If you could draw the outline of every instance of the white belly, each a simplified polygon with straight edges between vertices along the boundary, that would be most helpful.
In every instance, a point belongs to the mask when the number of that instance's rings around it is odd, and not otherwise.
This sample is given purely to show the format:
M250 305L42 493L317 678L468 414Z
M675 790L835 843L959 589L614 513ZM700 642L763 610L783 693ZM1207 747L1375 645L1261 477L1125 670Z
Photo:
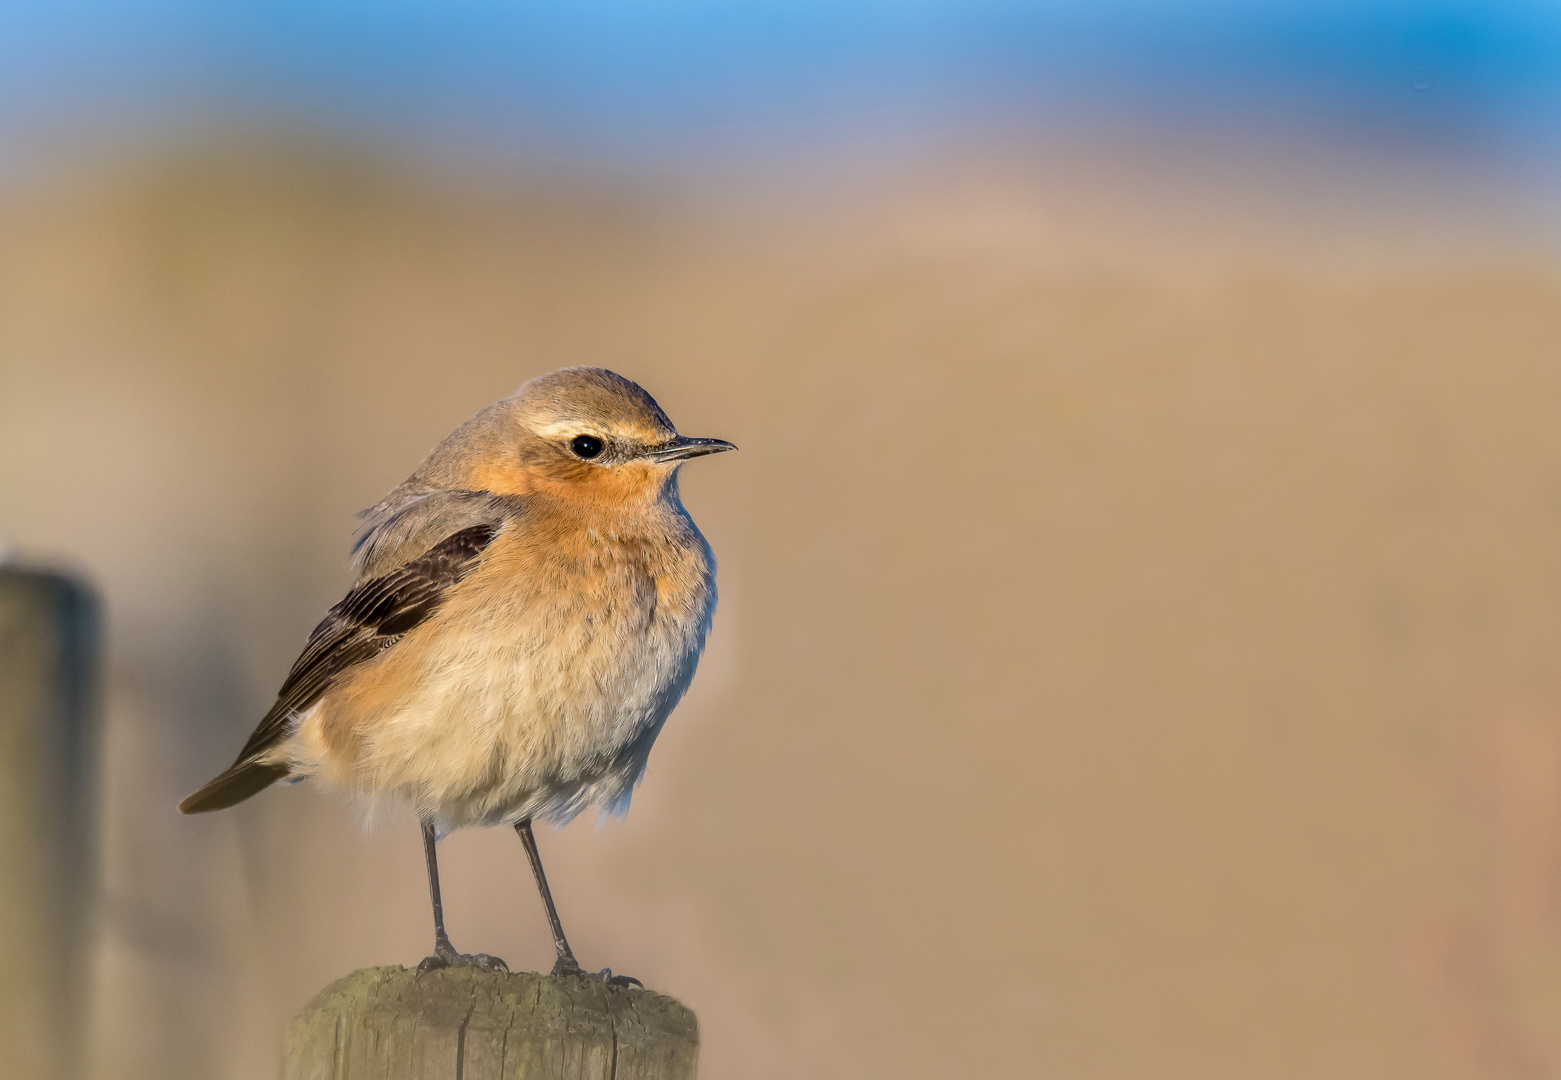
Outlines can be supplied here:
M379 694L370 706L333 690L305 715L285 750L296 771L350 786L372 804L409 804L445 831L467 825L512 822L533 817L565 822L593 803L610 812L624 810L658 732L690 683L713 611L716 596L708 572L697 595L671 598L653 581L607 582L572 604L560 604L557 592L507 596L455 609L414 632L374 663L393 670L392 691ZM344 753L326 730L333 724L351 726L353 751Z

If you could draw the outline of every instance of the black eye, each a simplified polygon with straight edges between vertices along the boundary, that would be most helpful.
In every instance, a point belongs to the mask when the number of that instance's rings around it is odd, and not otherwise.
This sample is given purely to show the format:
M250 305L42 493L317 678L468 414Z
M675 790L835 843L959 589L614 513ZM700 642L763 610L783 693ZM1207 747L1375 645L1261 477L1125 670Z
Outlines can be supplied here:
M597 457L605 447L602 440L594 436L588 435L580 435L573 438L570 444L572 451L579 457L583 459L591 459Z

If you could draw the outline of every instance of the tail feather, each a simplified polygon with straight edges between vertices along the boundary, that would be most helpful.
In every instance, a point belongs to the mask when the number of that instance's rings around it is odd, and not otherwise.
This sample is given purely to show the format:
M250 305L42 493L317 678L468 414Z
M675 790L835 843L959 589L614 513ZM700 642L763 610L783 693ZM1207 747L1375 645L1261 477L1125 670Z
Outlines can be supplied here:
M212 780L179 804L179 810L185 814L204 813L228 808L247 799L287 776L290 771L286 765L250 761L236 764Z

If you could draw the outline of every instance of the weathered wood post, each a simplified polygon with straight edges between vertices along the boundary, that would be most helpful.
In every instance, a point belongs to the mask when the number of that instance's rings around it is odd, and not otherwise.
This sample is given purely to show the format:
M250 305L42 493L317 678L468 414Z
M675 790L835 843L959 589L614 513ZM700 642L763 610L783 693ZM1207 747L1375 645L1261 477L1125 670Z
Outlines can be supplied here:
M88 772L89 744L94 732L97 621L95 602L86 587L62 575L0 564L0 947L9 975L0 982L0 1075L17 1080L72 1080L80 1074L86 924L91 892L91 827L94 806Z
M646 990L609 988L599 980L461 968L424 972L398 966L361 969L329 985L296 1016L285 1035L282 1080L659 1080L694 1080L699 1039L694 1014L673 999Z

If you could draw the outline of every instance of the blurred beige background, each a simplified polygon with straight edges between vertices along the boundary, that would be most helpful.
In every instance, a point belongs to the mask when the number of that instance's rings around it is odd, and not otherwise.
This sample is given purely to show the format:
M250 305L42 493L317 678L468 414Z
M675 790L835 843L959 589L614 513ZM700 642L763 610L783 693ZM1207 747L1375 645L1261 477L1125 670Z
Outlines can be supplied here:
M281 1025L317 988L358 965L415 962L428 951L429 917L416 830L406 821L364 826L344 800L288 787L212 818L179 818L175 801L230 761L318 617L344 590L353 520L465 416L539 371L600 362L644 383L686 432L732 438L743 452L685 469L684 497L721 559L722 608L696 686L663 735L628 820L540 836L564 918L583 963L634 974L699 1012L706 1078L1051 1076L1076 1078L1553 1077L1561 1065L1561 276L1497 192L1406 184L1415 169L1285 154L1229 159L1127 146L957 154L696 196L554 176L473 177L308 144L229 140L104 162L0 199L0 534L21 553L78 567L105 595L110 653L102 780L102 900L93 974L93 1078L272 1077ZM442 849L448 919L456 943L531 969L550 960L547 930L513 835L458 833Z

